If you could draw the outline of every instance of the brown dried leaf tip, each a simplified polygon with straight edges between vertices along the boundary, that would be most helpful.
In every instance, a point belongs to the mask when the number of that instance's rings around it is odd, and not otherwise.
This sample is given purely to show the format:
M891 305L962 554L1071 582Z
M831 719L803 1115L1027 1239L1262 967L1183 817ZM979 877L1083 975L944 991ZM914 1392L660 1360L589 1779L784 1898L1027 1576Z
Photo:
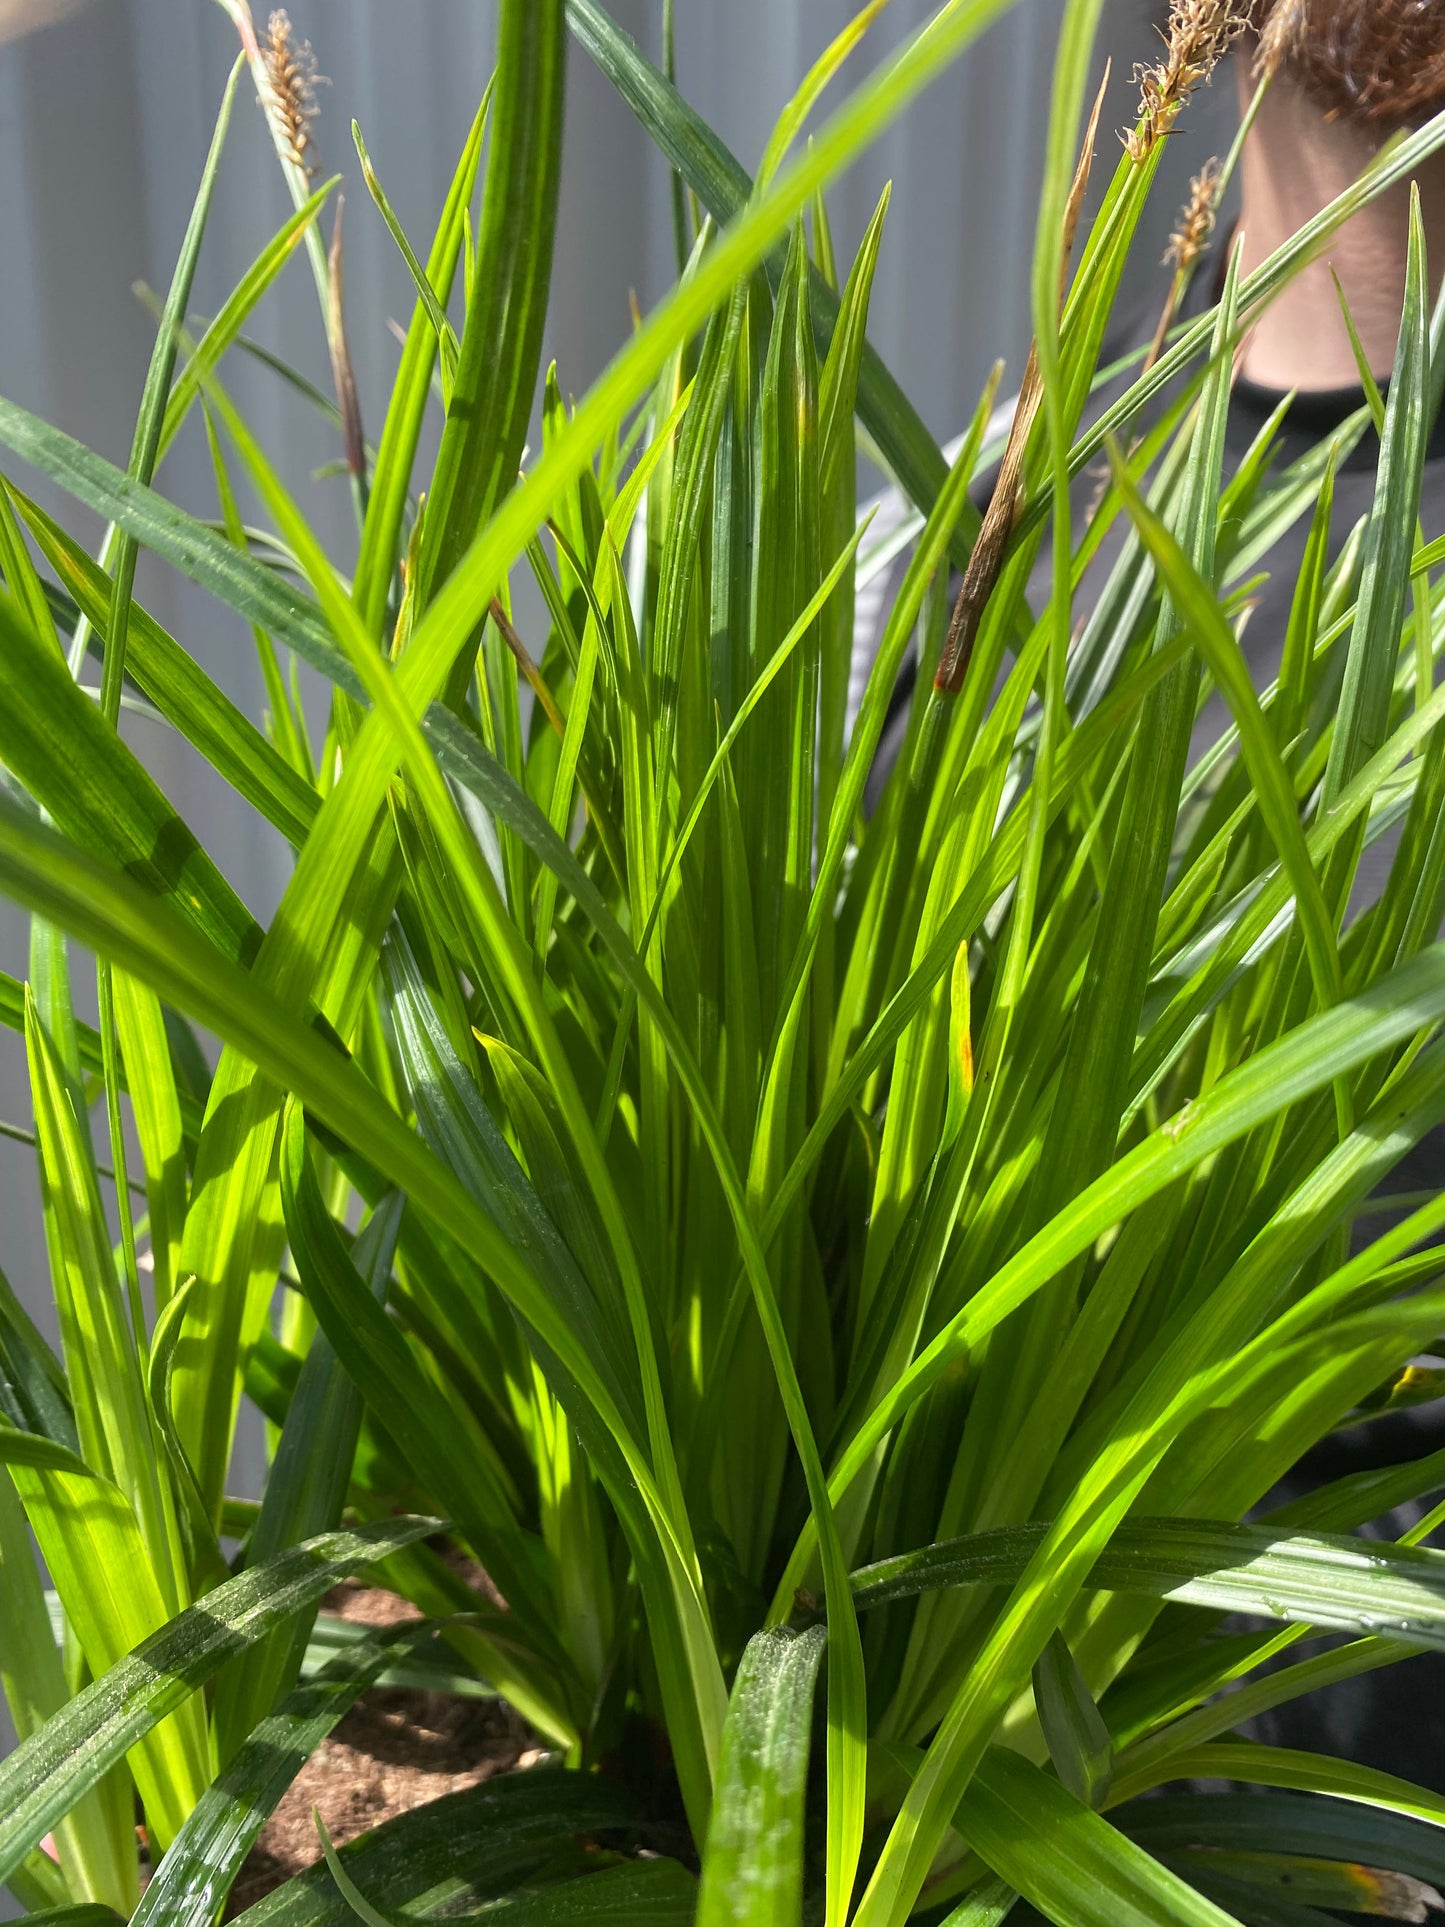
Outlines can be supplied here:
M1217 157L1209 160L1192 181L1190 199L1181 211L1179 222L1171 236L1164 260L1164 265L1173 267L1181 274L1187 274L1211 238L1215 221L1215 201L1221 169L1221 161Z
M271 97L268 107L279 146L309 178L317 172L311 129L317 117L315 89L322 81L310 43L295 41L289 15L284 9L271 12L262 51Z
M1244 0L1171 0L1164 59L1156 64L1136 66L1135 79L1140 88L1139 124L1124 137L1131 159L1140 163L1169 130L1193 91L1208 80L1214 68L1248 24L1250 10Z

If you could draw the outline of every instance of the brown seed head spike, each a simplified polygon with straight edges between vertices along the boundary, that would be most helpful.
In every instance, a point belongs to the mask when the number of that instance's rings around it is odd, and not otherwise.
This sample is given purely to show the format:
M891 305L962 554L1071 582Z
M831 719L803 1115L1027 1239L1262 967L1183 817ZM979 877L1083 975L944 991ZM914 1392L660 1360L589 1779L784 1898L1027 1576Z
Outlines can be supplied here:
M1164 256L1164 265L1174 267L1175 273L1145 363L1146 370L1153 367L1163 349L1194 267L1213 233L1220 188L1221 162L1213 157L1192 180L1190 199L1183 209Z
M1164 258L1164 264L1184 273L1189 271L1210 239L1215 223L1215 200L1222 164L1217 157L1209 160L1192 181L1190 199L1182 210Z
M1306 24L1306 0L1276 0L1260 30L1254 65L1255 78L1274 74L1284 60L1295 51Z
M1160 63L1136 66L1135 79L1140 88L1139 124L1125 137L1127 150L1136 163L1142 162L1171 127L1194 90L1209 79L1215 67L1249 22L1249 7L1244 0L1171 0L1165 55Z
M317 170L311 131L317 116L315 89L320 79L310 42L296 42L288 12L275 10L269 17L266 37L261 50L271 94L268 106L279 145L299 169L310 178Z

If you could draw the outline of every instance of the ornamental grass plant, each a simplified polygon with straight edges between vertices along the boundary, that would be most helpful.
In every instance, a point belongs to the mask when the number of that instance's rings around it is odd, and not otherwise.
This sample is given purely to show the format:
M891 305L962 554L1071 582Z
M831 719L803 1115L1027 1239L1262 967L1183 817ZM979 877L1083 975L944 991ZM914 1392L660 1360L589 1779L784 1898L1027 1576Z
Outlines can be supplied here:
M1236 30L1226 0L1183 0L1122 149L1092 111L1098 0L1061 8L1032 279L1033 353L1001 437L996 374L950 464L866 338L886 196L851 263L835 253L826 187L1003 10L1004 0L953 0L853 92L846 62L882 4L868 5L803 80L751 176L592 0L500 0L497 64L430 242L403 235L358 133L362 175L415 280L417 300L374 450L361 434L303 49L227 0L242 46L157 332L127 471L0 400L0 888L33 917L29 980L0 986L5 1021L24 1033L61 1354L0 1294L0 1674L21 1743L0 1766L0 1877L37 1917L206 1927L298 1767L363 1690L396 1669L502 1695L537 1731L548 1760L392 1820L252 1907L251 1926L478 1914L497 1922L903 1923L1289 1923L1360 1908L1420 1920L1445 1879L1445 1800L1364 1766L1240 1739L1250 1715L1445 1643L1445 1554L1360 1537L1368 1521L1445 1487L1440 1455L1343 1480L1281 1508L1268 1496L1312 1444L1388 1396L1445 1327L1445 1199L1432 1193L1381 1233L1366 1201L1445 1109L1445 702L1439 544L1418 535L1420 472L1445 373L1417 209L1394 374L1326 444L1284 462L1274 420L1240 462L1224 458L1234 351L1250 319L1346 218L1445 143L1445 116L1384 147L1362 180L1249 276L1228 252L1217 299L1097 390L1111 312L1169 129ZM596 61L676 171L678 282L578 402L539 360L560 176L567 58ZM355 554L330 557L227 395L227 353L294 254L316 277L358 527ZM163 717L295 852L281 906L262 930L116 730L123 692ZM196 324L189 294L232 109L257 92L296 208L215 316ZM255 631L269 709L245 716L134 596L140 549L177 568ZM1253 687L1238 633L1280 530L1310 526L1278 682ZM324 1591L364 1570L424 1616L320 1654L311 1627ZM847 698L855 594L912 544L858 714ZM1377 435L1374 506L1339 549L1328 540L1335 466ZM907 648L920 658L904 748L871 810L864 787ZM194 415L214 456L214 500L171 502L164 452ZM243 1400L269 1420L269 1474L258 1504L226 1483ZM885 539L857 512L861 445L917 511ZM94 557L30 498L35 470L110 524ZM1357 901L1362 852L1394 836L1383 889ZM1202 757L1189 746L1211 695L1229 723ZM71 985L95 968L99 1024L77 1021ZM299 699L295 662L326 680L324 711ZM447 1542L482 1564L494 1593L459 1578ZM528 581L546 615L531 635L512 597Z

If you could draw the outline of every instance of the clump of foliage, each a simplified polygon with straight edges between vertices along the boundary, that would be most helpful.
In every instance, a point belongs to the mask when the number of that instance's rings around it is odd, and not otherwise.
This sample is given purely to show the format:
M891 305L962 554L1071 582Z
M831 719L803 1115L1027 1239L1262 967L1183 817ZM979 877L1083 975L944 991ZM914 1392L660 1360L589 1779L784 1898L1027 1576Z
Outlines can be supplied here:
M365 443L315 178L307 52L226 0L244 41L158 332L128 473L5 401L0 442L112 524L95 561L9 478L0 492L0 888L34 915L30 976L0 999L26 1043L62 1357L0 1298L0 1672L22 1743L0 1767L0 1875L33 1910L87 1903L150 1922L208 1922L301 1759L388 1668L487 1685L525 1713L556 1758L389 1823L254 1909L257 1922L477 1908L509 1920L999 1922L1020 1898L1058 1923L1296 1921L1366 1904L1413 1919L1445 1871L1445 1802L1362 1767L1231 1739L1249 1714L1445 1642L1445 1556L1351 1533L1445 1480L1437 1457L1344 1481L1278 1514L1254 1510L1303 1452L1395 1381L1445 1325L1438 1197L1350 1256L1350 1224L1400 1155L1445 1113L1445 690L1436 689L1441 547L1416 540L1421 464L1445 369L1417 216L1394 377L1329 445L1285 465L1273 421L1237 467L1223 459L1233 351L1248 320L1337 225L1445 141L1445 120L1385 149L1362 181L1199 319L1174 326L1101 417L1087 413L1109 315L1169 125L1234 29L1225 9L1190 0L1090 224L1078 218L1097 124L1082 132L1098 0L1063 9L1032 282L1035 344L1005 449L986 446L996 377L949 466L865 336L884 205L849 267L836 259L822 189L1001 9L1001 0L953 0L799 145L820 95L880 8L868 6L804 80L752 179L591 0L501 0L498 61L425 262L401 232L358 135L364 176L414 275L418 298L375 451ZM575 406L541 367L570 35L610 76L677 170L679 283ZM344 577L227 397L223 357L289 257L304 247L320 293L360 537ZM165 718L296 852L281 907L263 931L117 733L124 691ZM197 339L188 298L234 94L249 64L297 210ZM133 595L144 547L251 624L270 696L264 727L242 714ZM1313 517L1278 684L1253 690L1236 629L1280 529ZM352 1570L374 1571L426 1617L318 1660L309 1635L322 1592ZM860 713L847 714L854 596L913 542ZM1331 475L1346 444L1380 433L1374 507L1331 560ZM155 486L167 446L197 413L214 456L217 502L183 510ZM858 425L918 511L887 543L857 523ZM271 1471L259 1506L226 1495L241 1399L272 1421ZM864 786L907 646L920 656L905 745L871 814ZM1362 850L1400 827L1379 900L1347 917ZM99 1026L75 1018L72 941L98 958ZM1075 634L1077 582L1112 528L1126 535ZM506 1603L471 1590L435 1549L440 1519ZM1202 761L1189 742L1211 689L1233 720ZM1179 1780L1234 1781L1269 1793L1141 1798ZM519 635L513 583L538 585L547 633ZM317 669L332 691L319 726L286 663ZM445 417L433 472L416 472L425 415ZM1087 510L1068 483L1108 459ZM138 1894L137 1798L153 1874ZM59 1597L58 1639L26 1526ZM971 492L1000 461L986 516ZM270 529L241 520L244 481Z

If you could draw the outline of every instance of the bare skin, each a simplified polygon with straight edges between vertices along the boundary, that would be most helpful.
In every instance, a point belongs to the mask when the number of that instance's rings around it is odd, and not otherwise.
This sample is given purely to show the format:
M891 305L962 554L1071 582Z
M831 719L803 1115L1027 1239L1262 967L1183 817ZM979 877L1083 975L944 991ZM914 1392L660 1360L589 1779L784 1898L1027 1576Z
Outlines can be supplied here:
M1408 221L1408 189L1403 186L1372 202L1339 231L1324 254L1293 279L1264 313L1247 338L1241 369L1245 377L1271 389L1313 391L1357 385L1359 376L1330 271L1338 275L1372 372L1387 375L1393 360L1404 286ZM1271 84L1240 162L1243 269L1251 270L1354 179L1388 136L1386 129L1326 118L1318 105L1285 71ZM1445 259L1445 154L1436 153L1420 172L1419 183L1432 281L1438 286ZM1240 91L1245 104L1254 91L1246 59L1238 59Z

